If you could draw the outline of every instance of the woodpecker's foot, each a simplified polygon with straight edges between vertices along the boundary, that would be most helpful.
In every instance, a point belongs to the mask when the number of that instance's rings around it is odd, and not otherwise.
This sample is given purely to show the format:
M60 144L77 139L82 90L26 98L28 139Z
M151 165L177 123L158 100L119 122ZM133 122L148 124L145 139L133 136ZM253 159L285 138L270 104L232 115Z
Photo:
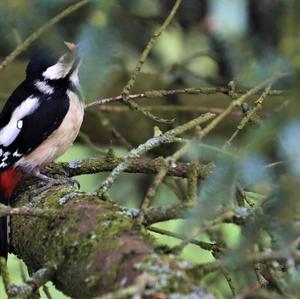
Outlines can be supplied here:
M68 171L62 168L54 168L54 169L50 167L46 167L47 170L49 170L50 175L58 175L66 177L69 177L70 175Z
M80 188L80 184L77 180L70 178L56 179L52 178L40 173L41 172L36 171L33 175L47 183L43 185L43 186L31 192L30 199L30 201L37 195L41 193L51 187L57 185L61 185L68 184L73 186L76 185L79 190Z
M73 186L76 185L80 190L80 183L76 180L72 178L67 177L62 179L55 179L47 176L41 173L37 170L32 174L36 177L39 178L44 181L51 185L49 186L57 185L68 184Z
M76 180L72 178L67 177L67 178L60 179L56 179L52 178L40 173L41 172L36 172L34 175L42 180L46 182L51 186L56 185L60 185L64 184L75 185L80 189L80 183Z

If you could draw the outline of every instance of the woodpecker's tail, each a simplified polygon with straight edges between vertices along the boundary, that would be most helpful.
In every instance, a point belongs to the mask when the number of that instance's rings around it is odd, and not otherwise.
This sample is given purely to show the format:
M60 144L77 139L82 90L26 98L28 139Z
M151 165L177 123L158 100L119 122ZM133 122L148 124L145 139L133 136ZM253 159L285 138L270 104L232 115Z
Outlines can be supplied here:
M10 168L1 173L0 174L0 203L7 205L11 204L10 203L10 198L15 188L18 183L22 178L22 173L19 169L15 168ZM6 259L8 254L9 246L9 230L8 226L9 222L9 217L5 216L0 217L0 256Z

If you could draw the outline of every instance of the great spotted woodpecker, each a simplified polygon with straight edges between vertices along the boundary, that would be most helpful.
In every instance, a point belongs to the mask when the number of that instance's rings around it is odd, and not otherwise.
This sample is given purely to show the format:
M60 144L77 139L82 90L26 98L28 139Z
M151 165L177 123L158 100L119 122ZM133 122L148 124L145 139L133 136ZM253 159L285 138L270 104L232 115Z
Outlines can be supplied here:
M65 43L70 51L59 58L48 51L40 51L32 58L27 67L25 80L20 84L8 99L0 115L0 202L7 205L10 203L10 198L17 184L30 174L45 180L49 178L39 171L66 151L76 138L83 120L84 106L81 100L78 74L79 64L80 64L75 45L70 43ZM0 217L0 256L7 258L8 250L8 217Z

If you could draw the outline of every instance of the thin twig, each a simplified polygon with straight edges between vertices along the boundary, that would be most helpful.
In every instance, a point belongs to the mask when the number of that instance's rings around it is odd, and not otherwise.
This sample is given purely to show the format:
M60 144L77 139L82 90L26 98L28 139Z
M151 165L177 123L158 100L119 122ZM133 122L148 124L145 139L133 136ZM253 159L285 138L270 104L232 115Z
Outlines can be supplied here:
M174 246L174 251L178 253L182 251L191 241L192 240L199 235L208 231L211 227L221 223L226 219L234 214L230 209L229 211L228 211L224 213L224 212L220 215L216 216L215 219L211 220L208 224L205 224L196 228L194 232L192 232L192 235L183 239L181 243L175 247Z
M221 271L225 279L226 280L229 287L233 296L237 295L236 294L236 289L233 283L232 278L230 273L225 267L221 267Z
M149 208L157 192L157 190L161 183L165 177L168 171L168 166L164 164L163 163L162 167L158 173L155 177L147 192L147 193L142 203L141 210L142 212Z
M241 120L238 125L235 131L229 139L224 145L223 148L225 148L231 145L232 141L233 141L240 131L242 131L247 124L254 118L258 110L262 108L262 105L264 101L267 97L271 89L271 88L273 81L271 81L265 89L261 96L255 101L255 105L253 109L252 109L248 112L245 115Z
M24 216L43 217L51 217L56 214L57 214L57 211L55 210L43 209L36 208L22 207L11 207L0 203L0 217L7 216Z
M107 129L116 139L116 140L120 142L120 144L124 146L127 150L131 150L133 148L131 144L129 142L117 129L113 124L109 118L101 113L101 115L98 113L95 114L95 115L103 127Z
M202 130L200 133L199 139L205 136L209 133L227 116L237 107L240 107L242 103L246 101L249 97L260 91L263 88L278 79L282 77L283 76L276 76L276 77L269 79L268 79L254 87L237 99L232 101L228 107Z
M265 278L262 273L260 264L258 263L254 263L253 266L254 271L258 282L261 288L266 287L268 284L269 283Z
M209 263L193 267L194 274L198 273L199 276L202 276L212 272L221 269L219 268L225 266L228 268L232 268L237 269L247 264L260 263L269 262L277 260L287 260L291 258L297 262L300 262L300 253L293 248L291 249L287 249L275 251L260 252L256 252L248 253L244 256L245 258L236 261L236 263L232 266L230 259L219 260Z
M212 120L205 128L198 132L197 137L197 141L200 141L210 133L214 128L218 126L221 121L233 111L236 107L240 107L242 103L246 101L248 98L256 93L266 86L270 84L276 80L282 77L284 75L277 75L279 76L274 76L274 78L268 79L261 83L255 87L254 87L245 94L244 94L240 97L232 101L224 111ZM186 144L176 152L173 155L170 159L178 160L181 157L188 151L193 144L194 143L190 142Z
M0 271L2 278L4 287L7 294L8 294L9 288L9 287L12 283L12 282L9 271L8 271L6 259L2 257L0 257Z
M44 268L37 271L25 282L21 284L17 285L10 283L7 287L7 293L10 299L15 297L20 298L27 298L34 292L49 281L52 277L54 273L54 269L48 269Z
M85 144L93 150L100 154L101 155L105 155L106 153L106 152L102 150L96 145L92 142L89 136L85 133L81 131L80 131L78 135L78 136L84 144Z
M170 96L175 95L214 95L218 93L226 95L230 94L229 93L229 87L192 87L190 88L170 90L154 90L136 94L129 94L127 97L127 101L130 101L140 99L146 99L161 98ZM104 105L116 102L122 102L122 94L117 96L109 97L94 101L90 102L91 103L86 104L85 108L87 108ZM280 90L273 90L268 94L271 96L279 96L286 95L290 91ZM235 92L240 95L245 95L248 91L244 90L239 90ZM251 93L256 96L259 91L255 91L257 92ZM220 113L215 113L218 114Z
M166 165L165 159L161 159L163 160L163 164L161 168L157 174L156 175L153 181L147 191L146 195L143 200L142 203L140 213L136 220L135 219L135 224L140 225L143 223L146 210L150 207L153 201L158 189L165 177L168 171L168 165Z
M170 112L189 112L194 113L198 112L205 113L210 112L216 114L221 114L224 110L224 108L211 107L207 106L191 105L182 105L178 106L174 105L153 105L149 106L143 106L144 109L148 111ZM129 111L129 109L130 108L119 105L110 106L108 105L102 105L104 106L99 105L97 108L98 111L104 112L121 113ZM242 112L240 110L236 110L231 112L231 114L237 116L241 116Z
M48 30L54 25L60 21L64 18L80 8L88 3L91 0L83 0L71 5L48 21L48 22L40 27L27 38L20 44L6 57L4 59L0 65L0 70L4 68L10 63L14 61L18 55L19 55L24 51L36 40L44 33Z
M53 298L48 287L45 285L43 286L43 290L47 298L48 299L53 299Z
M194 203L196 203L197 199L197 195L198 181L197 171L196 167L197 163L195 162L190 164L188 176L188 187L187 185L188 191L187 198L189 202Z
M176 0L176 1L171 11L161 26L156 30L142 53L138 62L135 68L121 94L123 102L127 105L132 109L140 112L144 115L155 121L165 123L170 123L174 120L168 120L159 118L148 111L146 111L137 104L138 103L128 101L128 97L143 66L146 61L151 50L152 50L161 34L162 34L173 19L182 1L183 0Z
M210 243L202 241L196 240L197 239L192 239L190 242L190 243L198 246L202 249L210 251L220 251L222 250L217 243ZM152 227L147 227L147 230L160 234L172 237L178 239L182 240L186 237L183 235L179 235L181 234L176 233L163 229L156 227L150 226Z
M19 263L19 267L20 275L23 283L24 282L27 280L27 274L24 263L20 260Z
M105 193L109 190L116 179L131 163L131 161L139 157L146 152L163 144L173 143L178 141L177 136L192 128L213 118L216 115L209 113L202 115L197 118L190 121L173 129L168 131L160 136L151 138L144 143L140 145L136 148L132 150L124 157L124 161L118 165L101 185L98 191L101 194Z

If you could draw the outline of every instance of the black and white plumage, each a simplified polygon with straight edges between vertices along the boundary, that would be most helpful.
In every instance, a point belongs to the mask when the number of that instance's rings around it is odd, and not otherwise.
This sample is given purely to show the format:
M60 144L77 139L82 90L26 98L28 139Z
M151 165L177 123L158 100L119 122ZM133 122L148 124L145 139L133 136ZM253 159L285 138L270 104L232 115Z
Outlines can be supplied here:
M26 78L12 94L4 107L0 117L0 172L14 165L29 171L45 166L59 156L67 149L77 136L83 117L83 105L79 98L79 86L78 73L79 63L76 57L72 53L66 54L57 60L47 51L42 51L32 58L26 70Z
M27 175L36 175L43 179L54 180L44 175L40 174L40 170L64 153L73 142L78 134L84 116L84 105L80 98L80 89L78 77L79 61L76 54L76 48L74 44L66 43L71 52L56 59L49 51L41 51L31 59L26 70L26 78L16 89L9 98L0 115L0 203L9 204L9 199L16 185ZM0 256L7 257L8 249L8 217L0 217Z

